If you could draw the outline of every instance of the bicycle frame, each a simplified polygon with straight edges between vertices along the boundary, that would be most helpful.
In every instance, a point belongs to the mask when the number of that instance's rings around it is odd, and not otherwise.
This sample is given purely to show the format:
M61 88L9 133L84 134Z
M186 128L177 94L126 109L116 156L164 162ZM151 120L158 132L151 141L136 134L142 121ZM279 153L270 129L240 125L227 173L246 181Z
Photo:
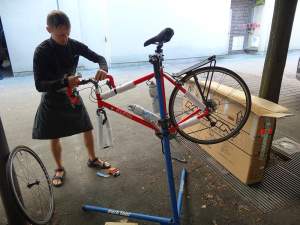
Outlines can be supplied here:
M116 95L134 88L138 85L148 81L154 77L156 73L152 72L137 79L132 81L127 82L117 87L112 88L111 90L101 94L99 90L99 86L96 86L96 92L95 90L97 101L98 109L106 108L128 118L129 119L134 121L144 126L154 130L157 134L159 132L159 128L153 124L138 116L134 114L124 110L104 100L106 100ZM162 79L165 79L175 86L182 92L186 95L188 99L192 101L192 103L200 108L184 118L178 123L181 128L188 127L198 122L196 121L204 117L209 113L204 104L197 99L190 93L181 85L177 81L167 74L163 72L163 70L161 67L160 74L162 74ZM168 128L170 133L176 133L177 128L172 125ZM165 100L165 95L164 82L162 82L162 87L164 99ZM114 84L113 78L110 75L110 82ZM200 111L204 112L192 119L196 114L200 113ZM165 111L167 111L166 107L166 103L164 100L164 107Z

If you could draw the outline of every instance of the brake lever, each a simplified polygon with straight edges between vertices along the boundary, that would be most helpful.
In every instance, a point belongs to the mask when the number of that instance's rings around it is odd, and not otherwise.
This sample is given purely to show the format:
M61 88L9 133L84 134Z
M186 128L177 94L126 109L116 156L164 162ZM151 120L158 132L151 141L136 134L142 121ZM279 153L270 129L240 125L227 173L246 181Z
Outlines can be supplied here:
M113 77L111 75L108 75L107 74L106 79L108 79L107 83L106 83L110 89L114 89L115 94L117 94L116 88Z
M113 87L111 88L116 88L113 77L110 75L108 75L107 74L106 79L108 79L109 86Z

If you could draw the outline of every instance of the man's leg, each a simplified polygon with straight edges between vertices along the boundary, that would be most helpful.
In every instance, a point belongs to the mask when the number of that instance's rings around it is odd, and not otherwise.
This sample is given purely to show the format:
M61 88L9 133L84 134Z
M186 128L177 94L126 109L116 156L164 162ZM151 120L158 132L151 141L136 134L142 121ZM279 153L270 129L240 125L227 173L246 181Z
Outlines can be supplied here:
M84 135L84 142L88 152L89 162L90 165L88 166L94 167L99 166L97 167L108 168L110 167L110 164L107 162L101 160L96 157L95 153L94 144L94 140L92 130L89 131L85 132L84 131L83 137Z
M62 150L60 142L60 139L54 139L50 140L51 149L56 165L55 177L59 177L57 178L53 178L53 185L56 186L60 186L62 183L62 179L58 178L61 177L63 177L65 172L63 169L62 162L62 158L61 156Z
M52 139L50 142L51 146L51 150L56 164L58 169L63 168L62 163L61 154L62 150L61 148L60 139Z
M88 152L88 156L90 160L94 160L96 158L95 154L94 145L94 140L92 130L86 132L85 131L83 135L84 137L84 142Z

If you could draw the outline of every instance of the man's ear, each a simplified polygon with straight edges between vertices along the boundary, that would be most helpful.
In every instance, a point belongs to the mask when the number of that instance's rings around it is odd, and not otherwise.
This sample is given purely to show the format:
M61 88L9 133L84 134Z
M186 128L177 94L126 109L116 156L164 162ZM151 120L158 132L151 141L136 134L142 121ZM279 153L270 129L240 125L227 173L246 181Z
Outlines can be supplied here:
M48 26L46 26L46 30L50 33L52 33L52 27Z

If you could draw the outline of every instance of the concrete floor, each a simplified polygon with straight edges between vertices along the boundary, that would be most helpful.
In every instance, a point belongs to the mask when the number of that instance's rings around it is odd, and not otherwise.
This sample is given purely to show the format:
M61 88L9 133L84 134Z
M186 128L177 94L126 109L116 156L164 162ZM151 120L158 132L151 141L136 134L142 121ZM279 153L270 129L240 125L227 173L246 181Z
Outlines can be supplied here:
M101 178L96 176L96 170L86 167L87 156L80 134L63 139L63 157L67 175L64 186L55 190L56 211L51 224L60 225L103 224L108 221L119 221L123 218L103 214L82 212L81 206L86 203L99 205L128 211L148 213L152 215L170 216L169 198L167 188L163 157L159 140L155 137L151 131L115 114L109 112L109 118L113 128L114 146L111 150L97 150L97 155L109 161L121 170L121 175L117 178ZM185 166L189 173L183 205L183 213L182 224L197 225L223 225L234 224L238 225L263 224L267 225L300 224L300 203L289 208L277 210L271 213L263 214L251 205L230 187L222 178L218 176L197 156L197 152L188 151L184 146L179 146L173 143L172 151L175 156L188 159L188 164L174 162L174 173L177 186L181 168ZM9 145L11 149L20 144L28 146L39 154L51 175L53 174L54 164L47 141L31 140L31 131L34 117L41 95L35 90L32 75L23 77L9 78L0 81L0 113ZM296 51L289 54L282 87L280 103L289 108L295 116L280 120L278 122L275 138L285 136L293 139L300 143L300 132L294 132L299 126L300 81L295 80L296 68L300 52ZM257 94L264 60L264 55L235 55L218 60L217 65L225 66L232 69L244 77L253 94ZM111 102L124 107L131 103L135 103L147 107L150 103L147 86L143 85L133 90L112 98ZM122 65L109 70L119 84L152 70L150 65L136 65L126 66ZM170 61L166 63L166 71L175 72L188 65L195 63L198 59L188 60ZM91 118L95 123L95 104L88 100L89 90L84 90L82 95ZM0 225L6 224L3 207L0 201ZM93 71L82 71L84 76L91 76ZM137 221L141 224L152 224L145 222ZM170 94L170 88L167 89Z

